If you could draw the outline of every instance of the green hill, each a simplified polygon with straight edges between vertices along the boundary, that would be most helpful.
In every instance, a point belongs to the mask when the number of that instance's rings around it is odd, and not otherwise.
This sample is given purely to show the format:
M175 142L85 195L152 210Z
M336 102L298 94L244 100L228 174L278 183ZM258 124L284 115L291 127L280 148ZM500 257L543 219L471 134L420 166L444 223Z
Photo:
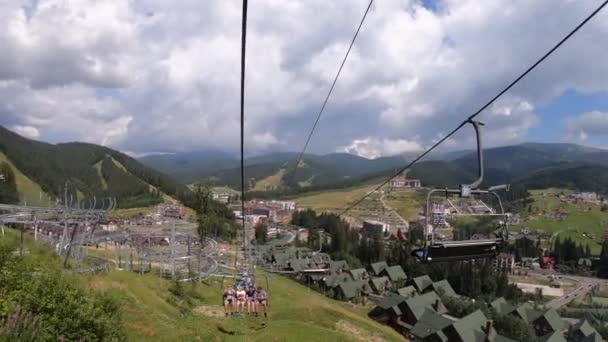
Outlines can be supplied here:
M45 206L52 202L50 197L44 192L40 186L25 175L13 165L11 161L0 151L0 163L6 162L15 175L15 179L18 195L19 193L19 202L25 204L26 201L28 205L39 206Z
M72 198L81 200L93 198L116 197L120 208L146 206L161 202L163 198L163 193L172 196L189 192L185 186L180 185L168 176L144 166L136 160L122 153L106 147L84 143L51 144L27 139L0 126L0 151L11 164L18 177L22 180L23 197L30 203L35 203L40 197L38 189L52 198L63 198L66 185ZM41 202L48 204L48 197Z
M552 187L556 187L584 191L597 192L603 194L608 194L608 167L586 163L574 162L576 163L560 163L535 172L518 180L518 182L531 189L543 189Z
M404 340L401 336L389 327L375 322L367 317L368 308L348 304L330 299L291 280L277 275L269 275L270 316L268 319L251 317L224 317L221 302L221 279L217 278L195 286L191 284L182 284L183 297L174 296L174 286L170 281L162 280L151 274L141 276L133 273L114 271L107 275L98 275L89 279L89 286L97 290L109 290L122 300L123 322L129 340L165 341L186 340L217 341L365 341L373 340L394 341Z

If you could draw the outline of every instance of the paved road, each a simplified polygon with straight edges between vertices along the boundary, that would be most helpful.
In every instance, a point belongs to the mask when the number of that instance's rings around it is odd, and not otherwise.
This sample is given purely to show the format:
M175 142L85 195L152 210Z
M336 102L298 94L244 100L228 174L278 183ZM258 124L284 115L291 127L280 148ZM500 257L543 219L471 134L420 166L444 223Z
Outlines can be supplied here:
M592 277L577 276L571 275L561 274L551 270L535 270L533 271L529 271L529 275L535 275L545 277L552 275L558 277L558 280L569 280L577 283L577 287L571 292L565 294L561 297L553 299L545 304L546 309L547 308L557 309L566 305L574 300L584 298L595 286L604 285L608 285L608 280Z

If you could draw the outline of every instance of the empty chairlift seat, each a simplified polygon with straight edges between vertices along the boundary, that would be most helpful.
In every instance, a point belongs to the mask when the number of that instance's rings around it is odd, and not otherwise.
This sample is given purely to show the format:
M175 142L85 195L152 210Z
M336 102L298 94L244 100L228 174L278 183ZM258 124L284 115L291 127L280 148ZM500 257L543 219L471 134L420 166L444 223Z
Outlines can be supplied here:
M499 239L488 239L486 240L474 240L452 241L444 241L434 242L432 245L412 251L412 256L416 257L419 261L428 262L435 262L452 261L474 259L491 258L496 257L502 248L503 240Z

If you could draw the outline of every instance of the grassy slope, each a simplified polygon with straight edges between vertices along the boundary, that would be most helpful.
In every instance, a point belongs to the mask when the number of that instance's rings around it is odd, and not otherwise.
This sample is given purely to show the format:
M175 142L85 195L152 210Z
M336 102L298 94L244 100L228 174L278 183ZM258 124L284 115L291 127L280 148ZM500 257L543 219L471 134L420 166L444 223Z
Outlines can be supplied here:
M559 189L548 189L544 190L533 190L531 193L535 201L532 205L533 213L527 221L521 225L533 230L538 229L553 233L562 231L559 235L561 239L569 237L584 245L589 244L593 254L599 254L601 248L600 243L603 237L604 232L608 230L608 213L601 212L599 207L595 205L561 203L558 198L552 197L542 197L542 192L557 192L562 191ZM561 207L569 213L568 217L562 221L553 220L542 217L542 211L551 212ZM595 240L583 236L582 233L592 233L596 236ZM567 194L573 191L563 190ZM512 227L516 230L522 227ZM569 228L573 228L573 230L565 230Z
M50 202L50 199L48 195L42 191L41 187L30 179L14 166L10 160L0 151L0 162L6 161L13 170L15 174L16 178L17 187L20 197L21 204L26 200L28 205L37 206L48 206ZM42 195L40 198L40 193Z
M385 203L392 208L395 209L400 216L409 221L413 221L417 219L419 213L425 204L424 194L418 191L395 191L385 195Z
M329 299L287 278L276 275L269 275L270 318L239 317L227 318L222 316L221 297L221 280L217 278L210 280L208 284L182 284L183 288L193 299L193 310L180 310L180 300L170 294L169 289L172 283L153 274L139 275L135 273L114 270L107 274L89 275L78 276L83 285L97 291L109 291L120 300L123 315L122 321L130 341L331 341L364 341L375 340L400 341L404 339L391 328L373 321L367 317L368 309ZM56 267L61 261L47 248L35 243L30 236L26 236L25 243L28 258L41 258L48 262L49 267ZM17 233L8 228L7 233L18 244ZM221 314L219 316L204 314L209 312Z
M300 207L313 209L317 211L334 211L345 207L346 205L351 203L363 196L368 192L374 189L379 184L367 184L361 186L322 192L306 193L293 198Z
M174 301L168 291L170 283L151 274L142 276L126 272L114 271L107 275L99 275L88 278L89 287L100 289L107 289L122 297L124 304L124 323L128 330L129 340L168 341L172 340L258 341L339 341L368 340L373 337L381 337L387 340L401 340L400 336L388 327L376 323L366 317L367 310L361 307L353 307L346 304L328 299L317 293L284 277L272 275L270 279L271 313L270 319L244 317L232 318L218 317L190 311L180 311L172 302ZM200 284L195 287L191 284L184 284L185 291L192 291L195 295L195 312L208 312L221 313L221 284L219 280L215 280L208 284ZM345 333L338 326L347 326L358 330L356 334Z
M107 183L102 173L102 166L103 160L101 160L95 164L94 167L97 171L102 185L102 189L106 190L108 188Z
M286 170L282 168L275 174L259 180L256 182L255 187L250 191L262 191L271 190L276 187L282 186L282 179L286 171Z

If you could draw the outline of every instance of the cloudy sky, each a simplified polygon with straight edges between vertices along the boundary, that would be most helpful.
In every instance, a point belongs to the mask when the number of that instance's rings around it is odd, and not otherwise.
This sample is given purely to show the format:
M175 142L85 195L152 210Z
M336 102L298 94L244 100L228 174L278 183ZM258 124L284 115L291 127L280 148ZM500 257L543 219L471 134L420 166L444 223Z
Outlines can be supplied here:
M135 154L213 149L237 151L239 139L239 70L241 1L232 0L106 0L1 0L0 11L0 124L29 137L51 142L82 141L98 143ZM310 145L310 151L320 153L346 151L370 157L419 151L450 130L529 66L600 4L601 0L376 0ZM248 154L300 149L369 0L250 0L247 68L246 139ZM608 9L604 10L544 64L480 117L486 124L486 140L493 146L529 141L572 142L608 148ZM449 141L445 148L472 148L470 128Z

